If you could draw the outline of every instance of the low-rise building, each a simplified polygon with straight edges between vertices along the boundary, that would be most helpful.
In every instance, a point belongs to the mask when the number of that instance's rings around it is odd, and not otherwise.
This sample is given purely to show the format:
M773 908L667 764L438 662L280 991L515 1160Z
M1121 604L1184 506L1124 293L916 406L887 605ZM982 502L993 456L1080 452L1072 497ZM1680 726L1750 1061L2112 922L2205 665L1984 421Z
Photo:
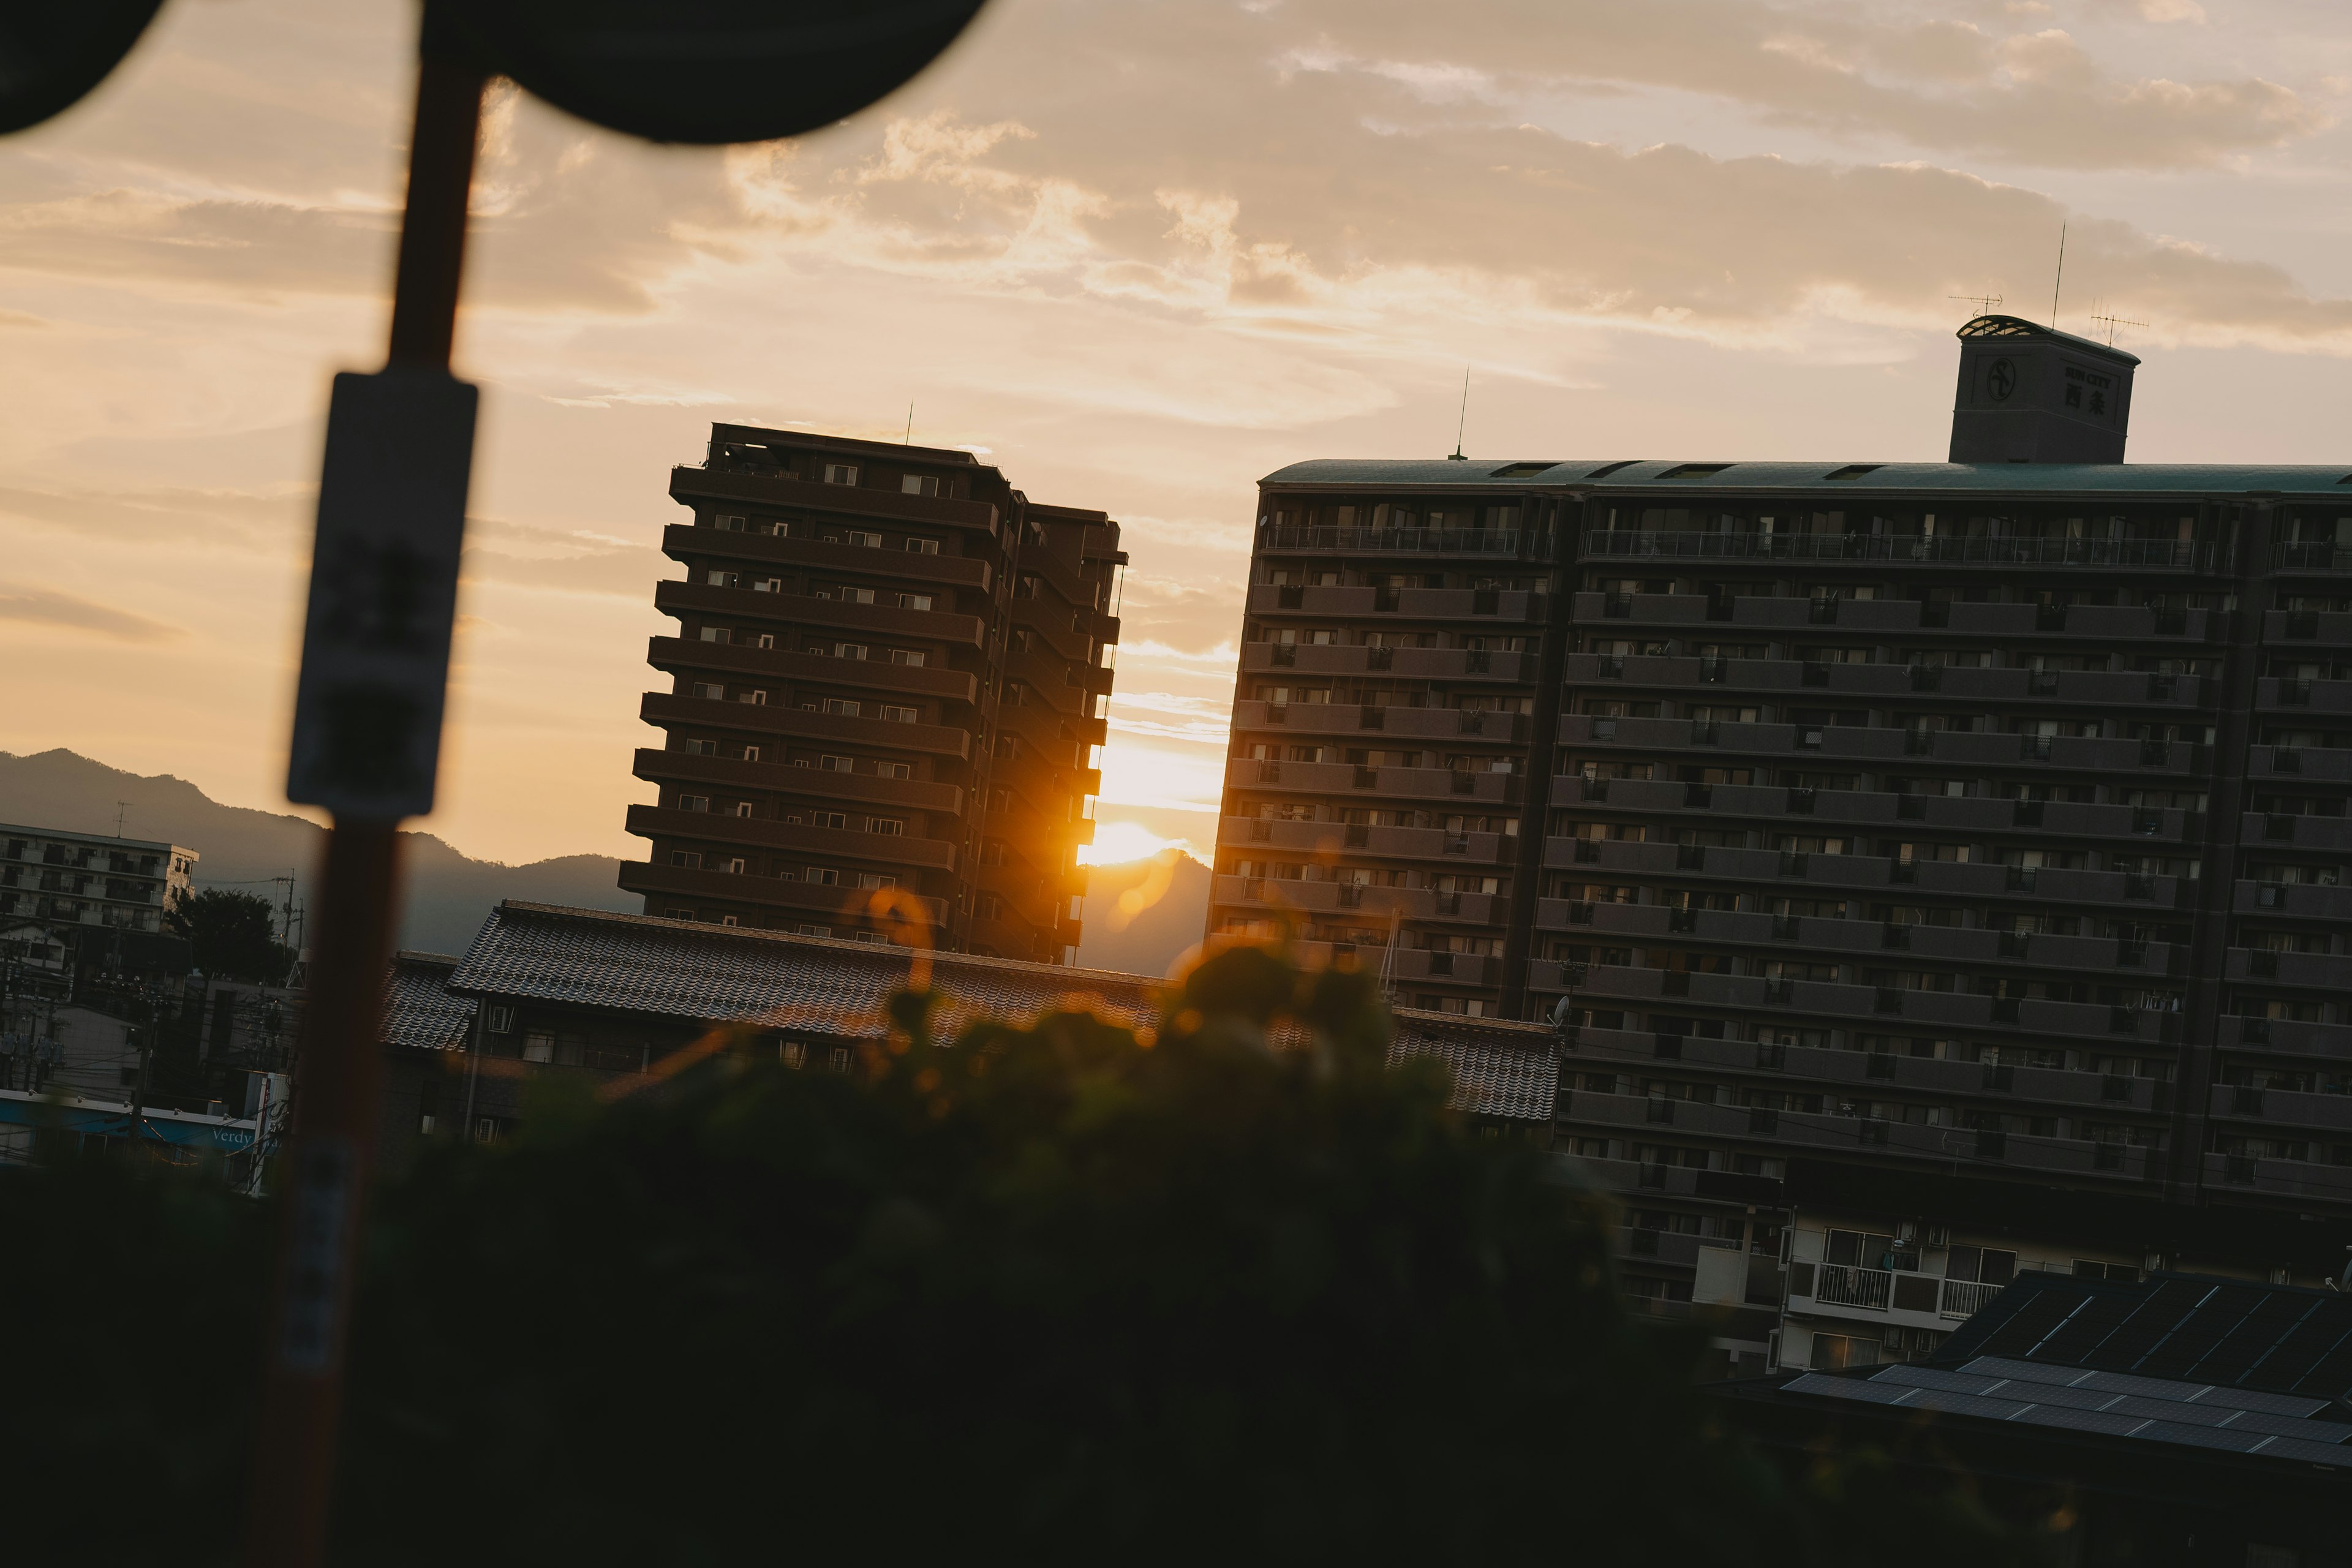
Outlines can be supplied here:
M133 932L160 933L164 914L174 900L188 893L197 852L173 844L32 826L0 825L0 918L27 918L56 926L87 925Z

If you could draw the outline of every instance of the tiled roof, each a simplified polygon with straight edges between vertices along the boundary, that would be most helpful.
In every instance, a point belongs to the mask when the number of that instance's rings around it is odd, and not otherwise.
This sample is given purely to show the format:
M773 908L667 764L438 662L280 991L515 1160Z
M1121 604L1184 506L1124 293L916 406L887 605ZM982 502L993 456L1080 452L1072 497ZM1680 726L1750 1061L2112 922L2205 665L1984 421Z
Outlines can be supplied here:
M397 1047L446 1050L460 1047L471 1024L475 1005L471 999L451 994L446 984L458 961L441 954L403 952L395 955L388 983L385 1011L385 1043Z
M880 1038L887 1031L883 1005L907 980L918 955L905 948L510 901L495 910L446 983L454 992L713 1022L749 1020L845 1037ZM934 986L946 997L940 1026L949 1036L980 1017L1023 1022L1059 1008L1084 1006L1123 1026L1138 1029L1157 1020L1162 981L1146 976L957 954L932 956ZM1481 1114L1549 1121L1558 1073L1550 1030L1540 1026L1401 1011L1390 1058L1438 1055L1454 1070L1457 1107Z

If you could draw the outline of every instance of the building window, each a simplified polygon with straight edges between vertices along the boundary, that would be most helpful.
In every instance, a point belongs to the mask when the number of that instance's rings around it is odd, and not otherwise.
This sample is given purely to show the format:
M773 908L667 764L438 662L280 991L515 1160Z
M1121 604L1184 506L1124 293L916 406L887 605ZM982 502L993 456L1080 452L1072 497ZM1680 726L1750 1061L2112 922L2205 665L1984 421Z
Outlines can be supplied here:
M731 642L731 631L727 628L709 626L704 626L700 632L700 640L717 644L728 644Z
M514 1019L514 1009L510 1006L493 1006L488 1009L486 1019L486 1027L488 1033L502 1035L511 1032Z
M692 921L695 917L694 910L672 907L665 910L666 917L676 921Z
M866 646L844 643L835 646L833 651L835 657L854 660L864 660L867 658L869 650Z
M826 464L824 468L824 483L854 487L858 483L858 466L848 464Z
M677 798L677 809L688 812L708 812L709 808L709 797L698 795L681 795Z
M712 700L725 700L725 687L721 684L704 682L694 682L691 688L691 695L698 699Z
M552 1063L554 1050L554 1037L551 1031L532 1031L525 1037L522 1056L525 1061L536 1063Z
M935 476L908 474L902 477L901 486L902 493L926 497L937 497L940 493L941 481Z
M898 666L915 668L923 667L927 661L926 653L918 650L892 649L890 656L891 663Z
M856 885L862 889L874 890L895 888L898 880L894 875L875 873L858 873Z
M719 515L715 520L715 526L721 531L746 531L747 521L745 517L739 515Z
M932 595L903 593L897 595L898 607L929 612L933 606Z
M702 853L694 851L675 850L671 852L670 862L674 868L700 868L702 862Z
M856 700L829 698L823 700L823 711L837 716L856 717L861 714L861 704Z
M904 836L906 824L903 819L870 817L866 819L866 830L870 833L887 836Z
M905 548L909 552L935 555L940 554L940 542L937 539L920 538L908 538L905 542Z
M852 546L880 549L883 544L883 536L877 533L851 530L846 536L846 542Z
M823 886L838 886L841 879L838 869L828 868L809 867L803 873L803 879L810 884Z
M917 722L919 715L918 710L910 707L888 705L885 704L879 710L880 716L884 721L906 723Z

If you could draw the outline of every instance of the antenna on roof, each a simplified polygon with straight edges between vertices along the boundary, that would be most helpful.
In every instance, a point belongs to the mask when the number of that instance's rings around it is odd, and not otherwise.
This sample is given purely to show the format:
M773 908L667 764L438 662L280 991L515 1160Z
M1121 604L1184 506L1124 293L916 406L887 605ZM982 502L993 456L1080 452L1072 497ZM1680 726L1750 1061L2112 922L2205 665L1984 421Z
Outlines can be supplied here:
M1958 301L1969 303L1976 308L1974 316L1981 316L1994 314L2004 302L2004 296L1997 294L1984 294L1980 295L1949 296L1948 298Z
M2053 305L2050 324L2053 331L2058 330L2060 288L2063 282L2063 270L2067 225L2062 221L2062 230L2057 259L2056 274L2053 279Z
M914 410L914 403L910 400L904 435L902 437L902 445L910 445L912 415Z
M118 816L116 831L114 836L120 839L122 836L124 817L127 809L127 801L118 800Z
M2114 346L2117 328L2126 327L2147 329L2147 323L2109 314L2095 313L2089 319L2095 322L2104 324L2107 329L2106 340L2109 346Z
M1463 436L1466 424L1466 403L1470 374L1470 367L1465 364L1460 411L1457 422L1457 441L1455 448L1447 460L1466 461L1463 449Z

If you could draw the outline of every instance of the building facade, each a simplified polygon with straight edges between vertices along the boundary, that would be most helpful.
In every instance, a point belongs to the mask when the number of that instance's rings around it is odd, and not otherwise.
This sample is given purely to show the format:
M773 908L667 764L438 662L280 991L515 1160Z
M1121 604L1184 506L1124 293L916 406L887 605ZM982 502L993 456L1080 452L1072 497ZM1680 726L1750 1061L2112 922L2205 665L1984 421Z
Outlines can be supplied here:
M1556 1143L1584 1157L1673 1243L1633 1263L1638 1288L1686 1297L1701 1243L1777 1249L1796 1184L1846 1211L1951 1226L1994 1191L2063 1188L2118 1200L2135 1241L2192 1245L2171 1217L2214 1209L2255 1216L2206 1264L2325 1268L2352 1213L2352 893L2340 885L2352 824L2352 495L2346 468L2126 466L2121 463L1305 462L1264 480L1209 929L1292 931L1309 950L1381 967L1406 1005L1564 1025ZM2018 416L1969 437L2043 449L2029 404L2070 422L2090 390L2127 399L2129 356L2003 318L1970 323L1964 378L2007 385ZM1908 1210L1883 1179L1902 1171L1925 1182ZM2041 354L2028 373L2000 351L2004 334Z
M93 926L108 930L156 933L171 902L189 893L196 851L169 844L27 826L0 825L0 916L35 920L55 926Z
M629 811L628 830L650 841L647 860L624 865L620 879L655 915L876 942L918 914L947 949L1064 963L1079 940L1077 847L1089 841L1118 626L1119 526L1102 513L1034 504L971 453L715 425L705 463L674 469L670 494L692 517L666 530L662 547L687 572L656 588L656 606L680 622L677 635L654 637L648 660L671 684L645 697L641 716L665 732L664 744L637 752L635 772L659 793Z

